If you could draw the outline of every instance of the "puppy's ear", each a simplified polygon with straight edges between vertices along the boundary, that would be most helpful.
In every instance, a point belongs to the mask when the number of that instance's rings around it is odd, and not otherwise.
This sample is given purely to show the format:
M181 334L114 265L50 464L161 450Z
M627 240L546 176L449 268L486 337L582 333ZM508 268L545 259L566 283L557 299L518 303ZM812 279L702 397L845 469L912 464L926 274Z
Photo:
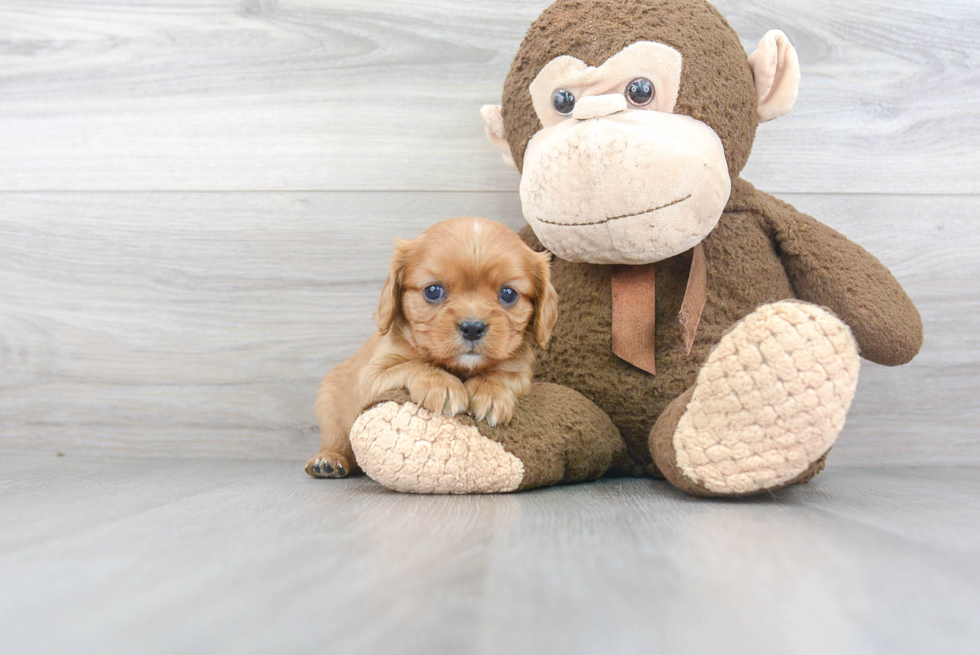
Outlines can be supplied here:
M411 247L411 241L398 240L395 244L395 249L389 264L389 272L382 290L376 315L376 320L379 332L383 335L388 333L400 311L403 276L409 260L409 254Z
M546 348L550 339L552 331L558 317L559 297L550 280L550 272L551 252L533 253L535 277L537 288L537 297L535 301L535 312L533 320L533 336L537 344L542 348Z

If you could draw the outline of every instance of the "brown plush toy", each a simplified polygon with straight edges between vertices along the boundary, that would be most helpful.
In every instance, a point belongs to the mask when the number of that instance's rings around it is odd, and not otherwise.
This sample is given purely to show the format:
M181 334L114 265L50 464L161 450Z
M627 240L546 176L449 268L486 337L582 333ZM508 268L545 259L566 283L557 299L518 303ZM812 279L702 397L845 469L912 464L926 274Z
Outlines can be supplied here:
M705 496L749 495L808 480L822 469L826 455L842 428L856 387L860 356L893 366L910 361L922 344L922 325L917 311L894 277L870 254L831 229L740 179L759 123L787 113L796 100L800 72L795 51L782 32L769 32L749 57L725 19L704 0L558 0L531 26L506 80L502 105L482 109L489 138L522 175L520 191L527 227L520 234L533 248L553 252L552 279L562 302L550 349L539 353L534 390L520 402L511 425L493 428L463 416L434 415L396 394L364 411L350 435L358 463L373 479L400 491L447 493L510 491L617 474L663 476L682 491Z

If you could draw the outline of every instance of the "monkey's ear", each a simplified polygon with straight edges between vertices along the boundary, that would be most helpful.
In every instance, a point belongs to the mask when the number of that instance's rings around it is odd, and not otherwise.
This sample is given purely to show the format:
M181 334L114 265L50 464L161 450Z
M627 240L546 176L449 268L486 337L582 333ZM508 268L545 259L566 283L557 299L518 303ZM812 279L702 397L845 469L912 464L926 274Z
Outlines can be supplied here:
M502 108L498 105L486 105L481 108L480 112L484 122L487 137L491 143L500 151L505 164L514 170L518 170L512 155L510 145L507 140L502 114Z
M760 124L788 113L796 102L801 77L797 52L783 32L778 30L771 30L762 38L757 48L747 59L752 70L758 98L757 112Z
M389 266L389 272L382 290L376 315L376 320L379 332L383 335L388 333L400 311L402 286L405 269L409 260L410 241L398 240L395 245L395 250L391 258Z

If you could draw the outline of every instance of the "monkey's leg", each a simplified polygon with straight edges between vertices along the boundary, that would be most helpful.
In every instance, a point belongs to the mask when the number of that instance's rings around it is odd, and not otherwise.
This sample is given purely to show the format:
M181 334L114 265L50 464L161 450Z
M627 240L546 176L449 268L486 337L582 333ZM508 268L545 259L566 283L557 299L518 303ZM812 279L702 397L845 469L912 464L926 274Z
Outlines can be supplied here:
M761 307L737 324L717 345L700 371L695 386L673 401L659 418L650 435L651 453L658 468L670 482L685 492L701 496L746 496L809 480L821 470L827 453L842 429L857 384L859 361L856 345L848 327L829 312L817 306L799 301L783 301Z
M505 492L563 483L595 479L626 462L625 445L617 429L605 413L579 393L562 386L542 383L533 385L530 394L519 400L512 421L506 426L491 427L466 415L448 416L433 413L409 401L406 394L397 392L361 414L355 422L350 437L357 461L368 475L385 486L398 491L420 493L482 493Z

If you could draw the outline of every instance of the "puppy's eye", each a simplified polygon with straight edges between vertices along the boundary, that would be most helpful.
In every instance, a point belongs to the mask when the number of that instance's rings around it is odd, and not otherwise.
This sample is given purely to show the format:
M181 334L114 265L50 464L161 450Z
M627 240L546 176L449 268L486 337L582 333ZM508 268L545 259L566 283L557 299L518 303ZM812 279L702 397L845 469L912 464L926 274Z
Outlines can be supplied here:
M506 306L511 306L515 304L519 298L519 294L513 289L509 287L505 287L500 290L499 299L502 304Z
M426 300L432 303L436 303L445 299L446 295L445 289L440 285L430 285L423 290L423 294Z
M556 112L562 115L568 115L573 111L575 103L575 97L571 92L565 89L556 89L553 94L553 105Z
M651 81L646 78L636 78L627 85L625 90L625 94L629 102L635 106L643 106L651 102L655 95L655 90Z

